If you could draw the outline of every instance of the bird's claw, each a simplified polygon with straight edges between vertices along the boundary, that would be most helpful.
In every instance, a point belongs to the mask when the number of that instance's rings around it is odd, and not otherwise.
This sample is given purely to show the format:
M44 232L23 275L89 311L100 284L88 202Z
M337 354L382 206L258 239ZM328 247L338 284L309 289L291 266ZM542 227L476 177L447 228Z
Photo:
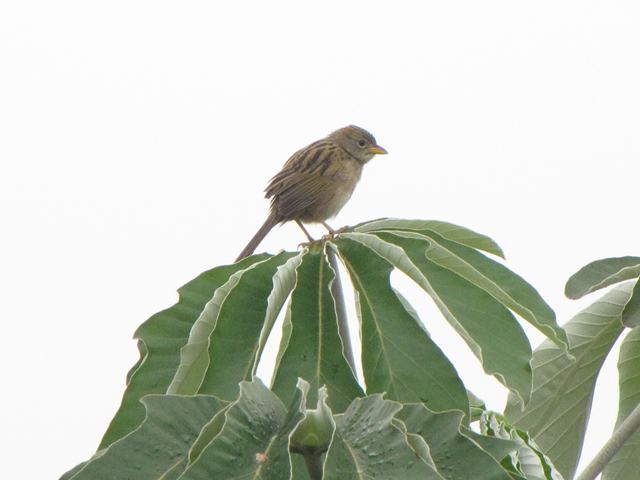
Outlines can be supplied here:
M310 247L312 245L316 243L323 242L334 239L340 234L350 230L350 226L345 226L336 230L332 229L328 233L324 235L318 240L311 240L306 242L302 242L298 244L298 248Z
M324 240L329 240L333 239L340 234L345 232L349 230L350 226L345 226L335 230L331 229L328 234L326 234L321 238Z

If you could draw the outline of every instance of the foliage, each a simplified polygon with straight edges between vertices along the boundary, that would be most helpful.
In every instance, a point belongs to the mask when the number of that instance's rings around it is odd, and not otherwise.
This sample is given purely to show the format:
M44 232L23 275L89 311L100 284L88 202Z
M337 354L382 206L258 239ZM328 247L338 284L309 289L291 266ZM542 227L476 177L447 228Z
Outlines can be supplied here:
M66 473L62 479L229 478L295 479L398 478L468 479L547 479L572 478L578 460L599 367L622 330L621 318L634 325L637 314L628 284L618 287L566 324L568 334L556 324L554 313L533 287L490 255L502 257L502 251L490 238L459 226L437 221L379 219L348 229L338 236L309 244L298 253L262 254L207 271L179 289L179 303L149 318L136 332L141 358L129 373L122 403L93 458ZM482 401L466 390L449 359L428 333L427 325L389 280L392 270L400 270L422 288L476 356L484 370L511 391L505 417L486 412ZM614 268L592 268L570 280L567 289L575 297L629 276L638 265L627 259ZM362 346L358 369L353 362L335 259L342 263L354 290ZM636 399L621 405L621 420L637 404L638 382L632 373L637 364L635 335L624 344L625 393ZM268 339L274 334L281 338L270 389L255 376ZM549 339L533 353L516 316L544 333ZM639 444L636 437L616 459L617 471L606 478L625 479L624 472ZM274 330L277 317L284 314L282 332ZM470 428L479 419L479 432Z
M568 280L565 290L567 297L576 298L612 285L618 284L601 298L580 312L565 324L570 346L569 355L546 340L533 354L533 390L531 400L525 407L514 395L510 396L505 415L514 425L528 431L566 478L573 478L578 464L599 372L607 356L611 354L616 342L625 332L625 326L631 327L621 344L618 365L620 376L620 403L616 425L617 429L640 403L640 384L637 373L640 369L640 357L638 350L637 305L640 300L637 278L640 273L640 257L624 257L599 260L586 265ZM609 459L602 458L601 465L594 465L588 470L594 472L580 478L592 478L604 468L602 480L630 480L638 478L638 455L640 451L640 431L622 440L622 445L610 450ZM623 282L634 278L635 282Z

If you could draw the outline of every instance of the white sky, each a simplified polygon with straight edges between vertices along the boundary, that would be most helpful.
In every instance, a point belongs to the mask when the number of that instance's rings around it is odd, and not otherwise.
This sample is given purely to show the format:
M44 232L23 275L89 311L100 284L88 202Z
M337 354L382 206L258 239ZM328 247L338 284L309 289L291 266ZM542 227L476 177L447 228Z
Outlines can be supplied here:
M563 299L564 281L583 264L601 257L638 254L637 200L640 148L640 3L633 1L585 1L317 2L9 1L0 4L0 302L4 339L0 355L2 373L1 444L7 478L54 478L91 455L121 400L126 373L138 356L131 334L143 320L176 301L175 289L204 270L232 261L266 216L268 204L261 190L293 151L350 122L369 129L390 153L369 163L353 198L332 224L337 227L383 216L447 220L492 236L506 251L509 266L536 286L564 322L585 303ZM494 408L502 408L505 392L479 374L480 368L446 329L417 289L408 292L444 350L453 354L464 381ZM598 417L592 425L585 455L590 458L609 434L617 403L615 359L610 360L594 407ZM274 230L259 249L293 249L303 238L295 225Z

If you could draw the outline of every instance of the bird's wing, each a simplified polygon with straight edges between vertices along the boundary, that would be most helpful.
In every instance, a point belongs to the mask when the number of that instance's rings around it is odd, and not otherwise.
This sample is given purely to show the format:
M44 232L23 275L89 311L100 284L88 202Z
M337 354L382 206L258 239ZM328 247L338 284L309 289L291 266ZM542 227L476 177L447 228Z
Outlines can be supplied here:
M277 189L272 199L272 205L275 207L278 214L285 219L294 219L304 212L306 209L318 201L320 194L328 188L331 182L330 178L317 172L296 172L290 176L282 179L278 184Z
M274 176L270 181L265 193L266 198L278 195L283 188L288 188L289 184L296 179L298 174L313 173L324 174L330 164L331 158L339 151L340 147L336 144L326 139L322 139L294 153L286 162L279 173Z

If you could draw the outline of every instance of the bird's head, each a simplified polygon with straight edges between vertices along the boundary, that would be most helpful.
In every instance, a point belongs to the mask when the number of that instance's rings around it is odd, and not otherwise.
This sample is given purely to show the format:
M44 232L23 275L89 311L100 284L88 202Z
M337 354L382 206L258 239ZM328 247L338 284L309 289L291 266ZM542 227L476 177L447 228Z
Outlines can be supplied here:
M376 143L375 137L367 131L354 125L351 125L335 131L329 135L329 138L336 142L339 146L343 148L363 164L372 159L376 154L387 154L387 151Z

